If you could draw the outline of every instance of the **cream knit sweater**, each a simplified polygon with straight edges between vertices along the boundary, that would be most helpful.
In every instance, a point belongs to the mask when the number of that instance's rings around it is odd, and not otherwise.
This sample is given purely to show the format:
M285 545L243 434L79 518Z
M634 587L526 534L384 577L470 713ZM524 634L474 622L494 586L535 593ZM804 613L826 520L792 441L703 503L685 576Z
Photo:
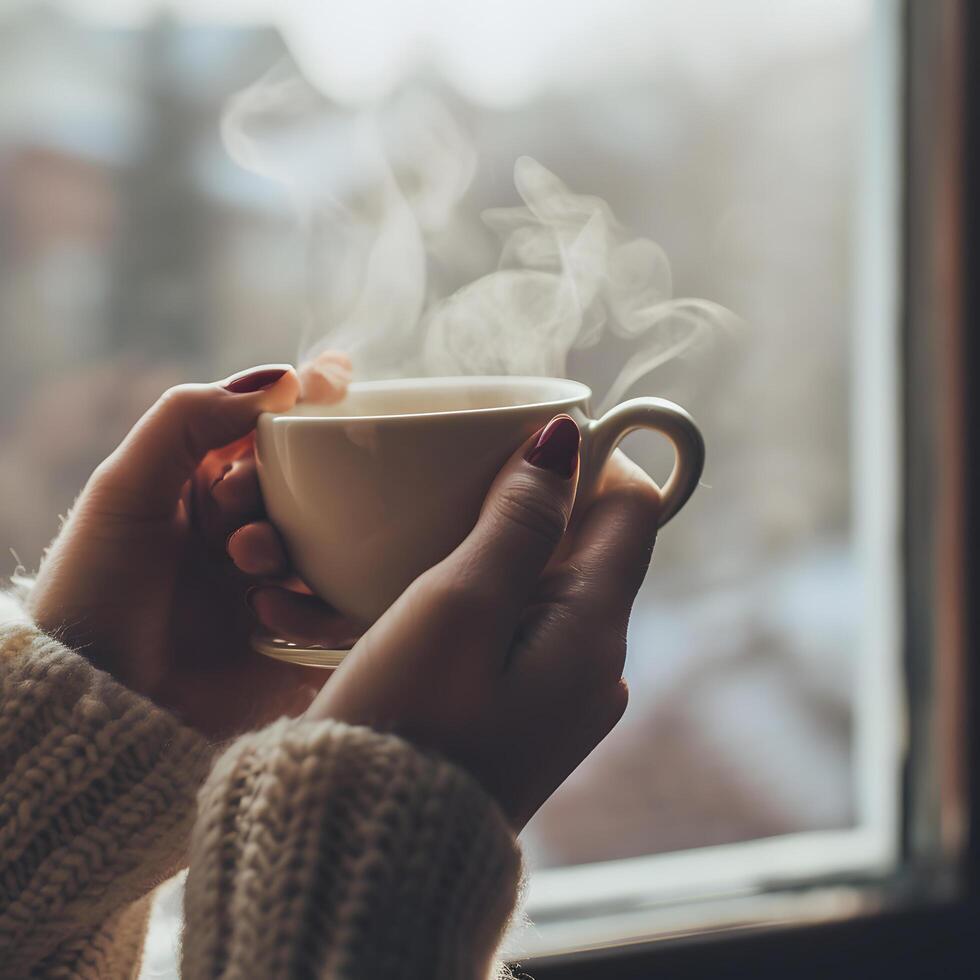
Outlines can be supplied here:
M513 835L497 807L465 773L393 736L331 722L282 721L233 742L219 753L163 710L134 694L32 625L13 597L0 594L0 976L113 978L137 975L152 888L189 862L181 966L185 978L485 978L516 899L521 862Z

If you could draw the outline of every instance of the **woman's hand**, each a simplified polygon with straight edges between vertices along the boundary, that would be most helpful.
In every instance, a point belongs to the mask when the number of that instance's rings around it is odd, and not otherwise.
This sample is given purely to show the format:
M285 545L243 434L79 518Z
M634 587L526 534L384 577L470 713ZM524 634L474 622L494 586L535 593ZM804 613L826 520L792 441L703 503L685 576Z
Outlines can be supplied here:
M575 497L579 434L572 419L560 416L516 453L493 484L475 529L453 554L419 578L361 640L308 710L307 717L331 718L395 731L423 746L435 748L471 772L498 801L517 830L609 732L625 710L628 692L622 676L630 609L648 566L657 530L660 499L656 484L619 452L607 467L598 494L578 525L564 535Z
M116 451L96 469L43 562L28 601L35 620L123 683L169 709L208 735L222 737L306 707L325 677L322 672L271 661L249 649L249 636L256 620L245 599L255 580L247 569L263 569L261 542L235 541L236 558L246 571L236 568L226 551L226 539L237 527L263 517L252 449L252 434L259 413L290 409L301 392L301 379L288 364L251 369L217 384L179 386L167 392L140 420ZM304 369L303 388L321 401L341 397L349 377L349 363L343 355L328 355ZM354 627L318 607L320 635L337 640L348 637ZM267 623L282 634L302 633L304 620L292 618L290 604L266 616Z

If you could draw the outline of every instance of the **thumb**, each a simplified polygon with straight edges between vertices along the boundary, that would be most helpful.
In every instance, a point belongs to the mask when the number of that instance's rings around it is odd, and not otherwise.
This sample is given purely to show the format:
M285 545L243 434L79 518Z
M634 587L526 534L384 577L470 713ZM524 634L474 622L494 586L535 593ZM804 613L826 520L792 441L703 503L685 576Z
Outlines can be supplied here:
M573 419L567 415L558 415L523 445L502 469L488 493L476 526L462 544L437 568L469 593L487 601L475 603L496 620L516 620L565 532L575 498L581 432Z
M90 487L115 510L128 516L157 517L171 514L187 481L208 452L229 444L247 435L254 429L259 413L284 411L295 405L300 389L298 377L291 365L281 364L253 368L217 383L179 385L167 391L136 424L120 445L96 470Z

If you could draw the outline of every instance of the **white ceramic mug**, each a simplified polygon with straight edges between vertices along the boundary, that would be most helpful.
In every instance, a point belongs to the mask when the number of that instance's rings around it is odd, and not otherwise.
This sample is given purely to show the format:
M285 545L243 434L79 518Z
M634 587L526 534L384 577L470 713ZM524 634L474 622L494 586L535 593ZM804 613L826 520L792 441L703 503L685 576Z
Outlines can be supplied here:
M655 397L642 397L623 402L595 421L589 414L590 388L576 381L540 377L453 377L352 383L343 402L327 406L301 404L285 414L263 414L258 421L256 443L259 478L269 518L282 535L294 567L312 589L341 613L368 624L377 619L417 576L449 554L473 527L492 479L518 446L560 412L576 420L582 433L578 507L587 500L604 462L627 433L643 427L660 432L672 442L676 454L673 469L663 488L663 524L678 512L696 487L704 464L704 441L693 419L680 406ZM334 665L317 656L304 660L293 646L259 641L262 651L302 662Z

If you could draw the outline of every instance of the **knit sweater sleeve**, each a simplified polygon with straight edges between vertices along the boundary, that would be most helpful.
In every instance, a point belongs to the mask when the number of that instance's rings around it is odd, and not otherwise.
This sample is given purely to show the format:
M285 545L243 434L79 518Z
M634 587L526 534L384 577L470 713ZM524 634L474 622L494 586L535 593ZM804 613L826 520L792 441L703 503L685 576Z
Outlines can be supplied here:
M151 889L182 866L193 817L194 797L207 771L210 753L205 742L166 713L130 691L33 626L14 596L0 594L0 959L3 976L131 977L138 966Z
M182 976L187 980L240 977L327 978L338 980L486 977L516 901L521 862L513 833L498 808L471 778L451 764L421 752L395 736L333 722L281 721L259 733L241 738L220 758L200 794L186 889Z

